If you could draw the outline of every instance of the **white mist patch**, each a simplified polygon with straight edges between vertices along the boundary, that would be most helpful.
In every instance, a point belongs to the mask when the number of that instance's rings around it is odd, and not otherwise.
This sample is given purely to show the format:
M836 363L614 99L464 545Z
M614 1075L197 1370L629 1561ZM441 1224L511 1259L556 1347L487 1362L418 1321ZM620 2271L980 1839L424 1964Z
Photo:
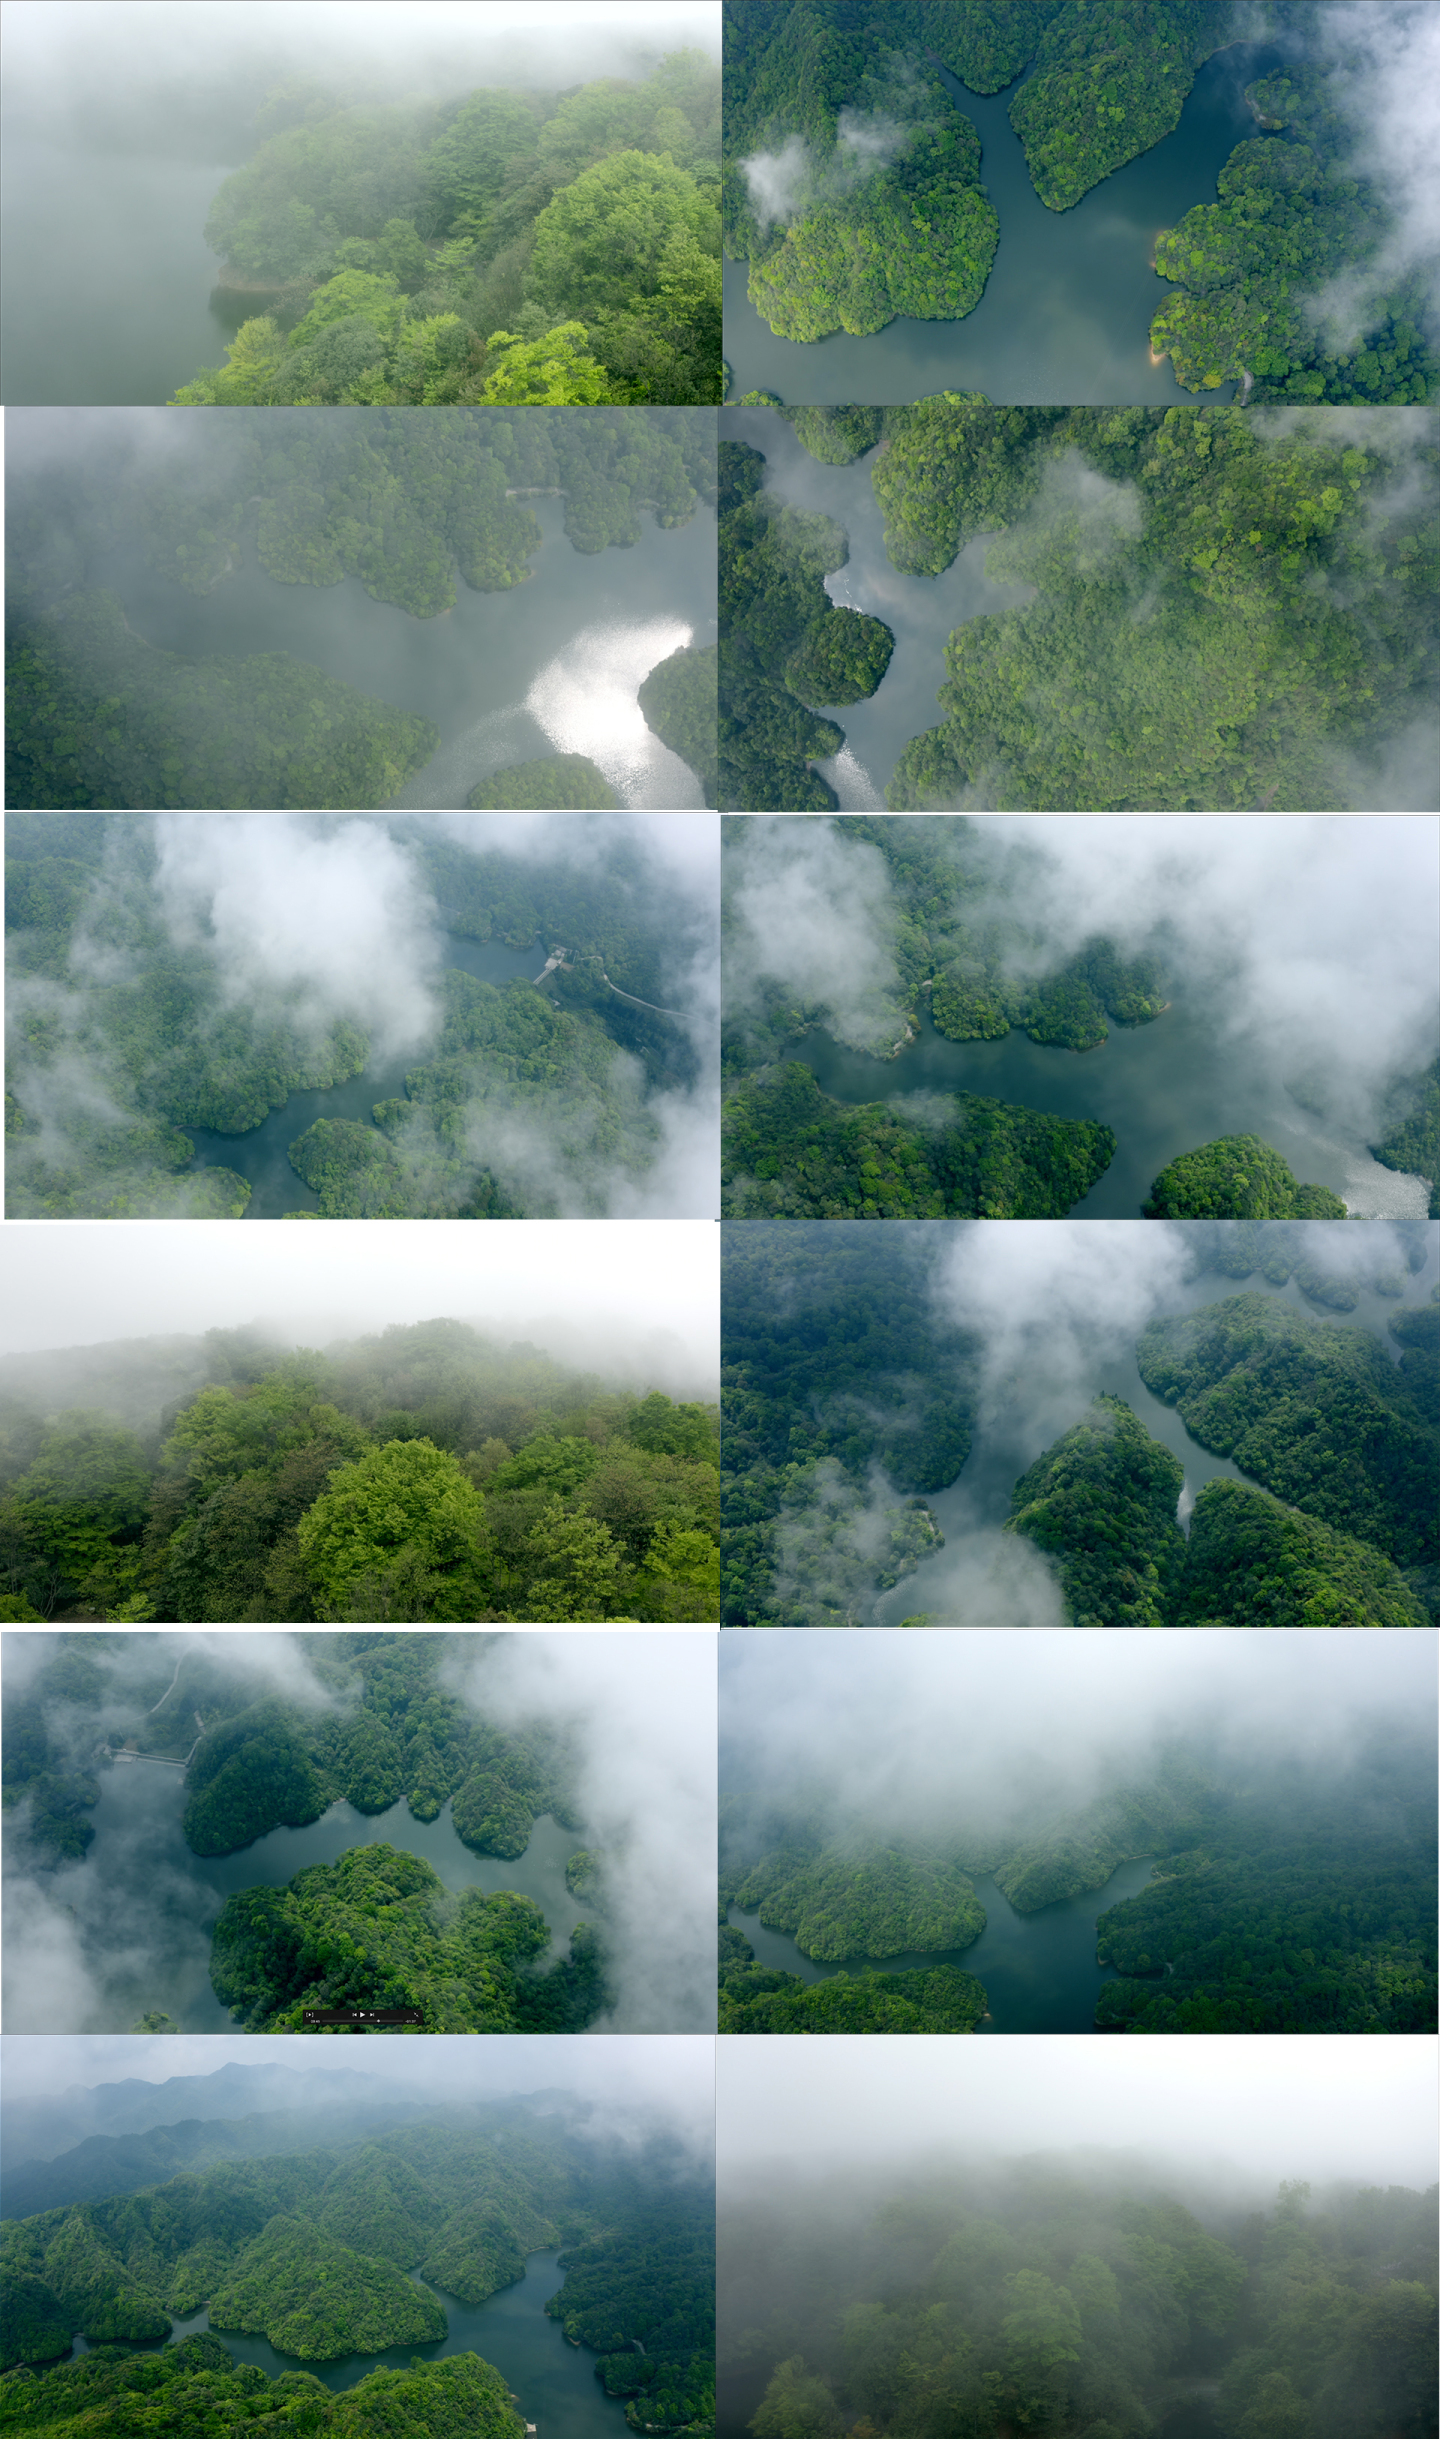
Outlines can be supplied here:
M778 153L761 153L742 163L742 172L749 190L752 208L762 229L779 222L787 223L797 214L812 175L807 148L801 135L793 134Z
M887 1056L907 1031L893 946L897 919L886 863L877 849L838 834L827 819L764 816L739 823L727 848L732 926L725 953L725 991L728 1008L735 1013L762 1000L766 984L781 986L796 1003L824 1008L829 1032L849 1047Z
M664 746L647 725L637 700L640 684L661 661L693 642L693 629L684 622L670 619L586 628L536 675L523 706L559 753L587 754L629 806L676 808L694 801L696 783L687 766Z

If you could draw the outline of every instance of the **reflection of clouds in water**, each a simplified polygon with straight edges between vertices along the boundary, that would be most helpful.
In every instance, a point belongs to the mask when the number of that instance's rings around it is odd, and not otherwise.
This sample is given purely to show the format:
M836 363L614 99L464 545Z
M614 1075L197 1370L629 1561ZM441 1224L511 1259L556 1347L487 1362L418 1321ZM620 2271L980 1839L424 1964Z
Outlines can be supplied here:
M866 770L847 744L838 755L817 762L816 767L829 781L839 799L841 809L847 811L878 811L884 809L883 799Z
M672 618L620 626L595 626L581 631L534 679L523 706L558 752L589 755L627 805L672 810L698 806L699 794L693 774L648 728L637 702L638 687L657 664L692 641L691 625Z

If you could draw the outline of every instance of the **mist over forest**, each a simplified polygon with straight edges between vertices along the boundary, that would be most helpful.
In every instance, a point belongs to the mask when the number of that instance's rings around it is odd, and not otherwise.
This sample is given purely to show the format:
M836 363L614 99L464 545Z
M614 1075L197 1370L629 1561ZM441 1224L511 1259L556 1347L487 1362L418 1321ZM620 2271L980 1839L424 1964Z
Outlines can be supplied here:
M12 24L6 117L9 209L7 344L11 401L90 403L436 403L469 399L696 403L719 396L718 9L707 6L538 8L528 5L298 7L260 17L241 7L24 5Z
M1014 2049L966 2050L962 2077L945 2041L911 2043L901 2078L884 2051L856 2043L802 2054L723 2041L719 2061L719 2429L761 2435L927 2429L938 2414L981 2438L1013 2426L1200 2439L1277 2430L1422 2436L1431 2424L1435 2321L1434 2108L1429 2042L1315 2044L1294 2038L1281 2044L1187 2044L1186 2055L1052 2041L1043 2077Z
M789 1634L721 1645L721 2030L736 2032L1263 2033L1425 2032L1434 2025L1435 1660L1429 1637L1374 1647L1348 1635L1255 1642L1215 1634L1126 1645L1050 1636L1042 1647L987 1635L800 1641ZM1068 1925L1088 1893L1089 1941Z
M850 816L754 818L724 825L725 1210L738 1217L1059 1217L1093 1194L1086 1216L1164 1215L1176 1219L1434 1215L1440 981L1427 913L1438 883L1433 825L1396 819L987 821Z
M303 2008L416 2007L426 2032L684 2031L713 2021L704 1953L713 1870L713 1683L701 1638L212 1635L6 1636L6 2029L68 2032L303 2031Z
M443 2036L368 2054L365 2072L337 2065L335 2051L296 2055L290 2042L174 2039L75 2044L13 2037L0 2276L5 2292L4 2401L26 2420L80 2432L143 2416L166 2429L221 2414L237 2428L258 2414L279 2429L359 2435L385 2426L423 2434L522 2439L527 2413L574 2434L701 2427L713 2417L714 2184L710 2045L683 2038L608 2042L563 2073L534 2037L485 2052Z
M1437 1241L1434 1223L1295 1222L934 1226L726 1225L724 1312L725 1622L756 1627L1422 1628L1434 1614L1437 1551L1429 1524L1440 1465L1436 1399Z
M292 1216L333 1218L704 1217L715 1210L717 963L714 826L704 816L473 811L366 819L275 813L9 816L7 1200L12 1217Z

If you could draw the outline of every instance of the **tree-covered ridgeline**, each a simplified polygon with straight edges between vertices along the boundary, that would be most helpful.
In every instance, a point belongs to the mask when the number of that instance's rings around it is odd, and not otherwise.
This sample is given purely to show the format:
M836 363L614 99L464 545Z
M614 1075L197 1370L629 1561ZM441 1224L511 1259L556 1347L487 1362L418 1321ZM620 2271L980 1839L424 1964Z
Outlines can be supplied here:
M1208 1482L1180 1531L1181 1464L1121 1399L1102 1395L1016 1482L1008 1527L1049 1560L1069 1624L1094 1627L1420 1627L1434 1607L1437 1576L1429 1519L1440 1448L1440 1302L1402 1304L1406 1277L1426 1262L1426 1223L1394 1224L1366 1266L1367 1245L1345 1243L1346 1269L1327 1267L1324 1237L1305 1223L1212 1222L1185 1229L1192 1275L1294 1285L1321 1312L1353 1312L1367 1289L1396 1303L1387 1333L1401 1351L1398 1363L1369 1329L1316 1319L1275 1295L1249 1292L1149 1326L1137 1352L1144 1383L1178 1410L1199 1443L1231 1458L1250 1479ZM970 1451L981 1344L947 1317L932 1265L955 1247L929 1225L879 1230L788 1221L728 1228L723 1255L723 1624L741 1627L859 1626L867 1623L878 1592L900 1582L942 1539L925 1499L958 1478Z
M949 1965L890 1973L875 1968L855 1973L843 1972L809 1985L800 1976L754 1963L751 1947L732 1931L724 1936L737 1943L720 1976L719 2030L726 2033L819 2035L972 2033L984 2012L985 1993L977 1978Z
M424 620L453 608L460 580L477 592L503 592L526 580L543 535L525 493L563 493L569 543L586 554L639 541L647 514L664 527L683 526L715 491L714 418L694 408L452 406L418 418L398 409L275 418L244 406L211 420L154 452L130 449L122 432L11 476L7 530L7 801L13 806L358 807L385 804L432 755L439 740L432 723L386 706L286 653L189 660L144 643L96 574L118 550L140 555L154 573L197 597L213 591L249 562L278 582L331 586L353 577L373 596Z
M1356 2184L1314 2196L1306 2183L1283 2184L1271 2205L1245 2194L1229 2201L1121 2155L997 2165L925 2158L903 2184L839 2170L817 2191L736 2202L721 2225L729 2342L722 2341L721 2369L776 2365L751 2427L759 2439L833 2439L855 2420L882 2439L943 2427L991 2439L1006 2431L1101 2432L1136 2439L1153 2427L1156 2398L1218 2393L1213 2413L1225 2439L1268 2439L1290 2431L1324 2439L1426 2439L1433 2426L1436 2285L1434 2193Z
M131 2194L3 2223L0 2269L23 2312L8 2328L0 2427L74 2426L77 2432L238 2430L256 2413L295 2411L295 2430L518 2439L523 2426L496 2371L473 2354L376 2374L329 2402L356 2411L355 2421L304 2419L319 2383L297 2370L270 2384L259 2371L235 2370L237 2417L186 2421L178 2408L220 2411L230 2356L211 2338L136 2360L118 2351L169 2335L170 2320L209 2307L213 2327L264 2333L279 2352L321 2361L445 2336L444 2295L474 2306L524 2276L525 2254L561 2244L566 2281L547 2308L571 2341L595 2353L597 2374L637 2432L703 2428L713 2412L713 2190L662 2136L648 2136L630 2157L570 2130L561 2118L467 2110L358 2143L220 2167ZM178 2419L131 2422L98 2418L192 2373L197 2365L219 2378L174 2403ZM33 2367L68 2353L74 2329L104 2351L37 2376ZM453 2402L455 2419L425 2420L433 2377L437 2412Z
M1247 88L1247 101L1261 132L1236 147L1218 177L1218 201L1196 205L1156 242L1155 271L1175 286L1150 325L1152 353L1169 353L1178 383L1193 392L1243 380L1247 399L1361 404L1425 402L1440 384L1440 361L1430 329L1431 299L1424 269L1399 267L1393 248L1397 220L1377 179L1356 172L1373 135L1353 106L1357 61L1296 60Z
M717 645L682 647L655 666L639 687L637 701L649 728L700 777L707 807L717 805L718 769Z
M844 733L809 707L863 700L875 692L890 662L893 632L878 619L830 601L823 579L848 561L848 538L829 516L794 509L763 488L765 458L743 442L720 443L719 500L719 738L721 803L742 810L827 809L836 801L827 781L808 769L807 758L838 752Z
M1147 1219L1208 1219L1256 1221L1346 1217L1346 1204L1326 1189L1297 1181L1283 1158L1258 1137L1250 1135L1221 1138L1180 1157L1159 1174L1143 1209Z
M841 1781L722 1798L720 1979L722 2030L885 2030L885 2025L744 2021L758 2000L783 2013L795 1990L828 1989L755 1965L743 1933L723 1920L732 1903L794 1941L815 1962L925 1955L938 1961L888 1978L920 2002L919 1972L955 1971L937 1960L974 1944L987 1924L972 1878L988 1874L1021 1916L1104 1885L1123 1861L1155 1858L1152 1881L1098 1918L1097 1962L1116 1965L1123 1979L1100 1985L1095 2020L1100 2029L1145 2032L1428 2032L1436 2012L1435 1865L1428 1832L1434 1749L1394 1731L1372 1737L1342 1766L1317 1774L1276 1753L1262 1783L1250 1767L1181 1743L1130 1779L1108 1770L1100 1794L1050 1814L1038 1789L1002 1827L968 1813L963 1784L954 1795L953 1818L908 1831L866 1821ZM979 1996L974 2021L985 2011L984 1985L965 1975ZM971 2029L965 2022L911 2029Z
M1116 1138L1104 1124L1052 1117L971 1094L902 1096L893 1102L851 1106L825 1095L807 1065L793 1061L737 1080L727 1092L722 1115L722 1213L733 1218L886 1219L923 1217L1062 1218L1091 1190L1114 1156Z
M661 1140L651 1096L695 1085L699 1062L685 1025L659 1012L685 996L675 968L693 934L695 915L633 840L616 840L603 859L472 850L398 815L385 824L445 928L464 939L534 949L537 976L554 946L565 954L543 981L492 985L450 966L434 980L435 1031L405 1075L403 1092L372 1103L370 1122L322 1120L294 1137L289 1157L328 1217L536 1217L576 1205L604 1212L617 1177L643 1181ZM291 991L229 990L224 960L204 937L181 938L166 897L153 828L146 816L10 815L7 830L7 949L10 1031L7 1112L7 1207L13 1216L241 1215L251 1188L232 1168L197 1165L191 1127L242 1137L299 1090L332 1085L363 1072L371 1051L365 994L317 1005L303 976Z
M337 2395L312 2373L292 2369L271 2380L259 2366L237 2362L218 2337L190 2336L157 2352L135 2352L103 2344L54 2369L18 2368L0 2378L0 2431L52 2430L74 2439L105 2439L105 2434L155 2433L157 2439L184 2439L194 2431L229 2434L247 2431L258 2418L268 2432L293 2434L295 2439L419 2439L522 2439L523 2428L500 2373L471 2352L427 2363L415 2357L407 2370L378 2369Z
M172 405L437 405L454 402L715 404L721 395L718 68L697 50L670 52L643 79L600 78L562 92L484 88L441 102L359 102L314 80L272 91L259 112L259 149L219 188L204 229L206 244L224 259L220 288L255 301L220 366L201 369Z
M283 1354L246 1333L211 1333L201 1354L208 1380L154 1425L136 1429L110 1411L79 1408L49 1416L11 1388L0 1411L3 1464L0 1517L6 1591L24 1616L62 1616L73 1609L119 1621L266 1623L714 1618L718 1599L717 1426L714 1409L609 1388L524 1345L502 1350L466 1325L436 1320L321 1352Z
M892 563L909 575L938 575L975 535L998 535L985 560L993 577L1036 588L1026 605L971 618L949 637L941 723L904 747L886 792L892 809L1238 810L1335 809L1373 802L1376 782L1354 771L1384 761L1401 735L1432 720L1426 677L1434 649L1433 435L1421 410L1392 409L1367 433L1315 411L1277 420L1241 408L998 408L976 395L948 394L884 410L872 474ZM833 808L833 792L810 764L839 750L840 733L799 706L764 653L767 638L721 552L722 742L736 774L721 801L744 810ZM796 435L818 455L848 450L843 410L812 409ZM732 659L738 691L725 712Z
M580 753L540 757L503 767L477 783L466 799L469 808L565 809L614 809L622 802L592 759Z

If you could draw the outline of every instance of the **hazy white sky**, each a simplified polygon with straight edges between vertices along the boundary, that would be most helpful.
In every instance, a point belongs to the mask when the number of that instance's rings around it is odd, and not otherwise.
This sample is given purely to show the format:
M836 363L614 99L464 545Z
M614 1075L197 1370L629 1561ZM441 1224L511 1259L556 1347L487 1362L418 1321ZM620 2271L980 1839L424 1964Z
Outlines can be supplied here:
M307 1345L439 1316L488 1325L505 1337L531 1338L569 1360L586 1361L592 1348L629 1350L641 1370L647 1344L661 1335L713 1379L718 1367L718 1227L711 1221L382 1221L358 1223L9 1222L0 1233L0 1352L28 1351L263 1322L292 1331Z
M996 2041L922 2035L897 2042L845 2035L805 2044L721 2036L717 2056L717 2142L723 2195L727 2176L743 2186L755 2175L826 2173L850 2160L863 2167L936 2167L946 2152L1007 2157L1078 2145L1144 2151L1153 2162L1243 2173L1247 2180L1344 2179L1426 2185L1433 2181L1436 2142L1435 2043L1429 2036L1336 2035L1112 2040L1077 2035Z

